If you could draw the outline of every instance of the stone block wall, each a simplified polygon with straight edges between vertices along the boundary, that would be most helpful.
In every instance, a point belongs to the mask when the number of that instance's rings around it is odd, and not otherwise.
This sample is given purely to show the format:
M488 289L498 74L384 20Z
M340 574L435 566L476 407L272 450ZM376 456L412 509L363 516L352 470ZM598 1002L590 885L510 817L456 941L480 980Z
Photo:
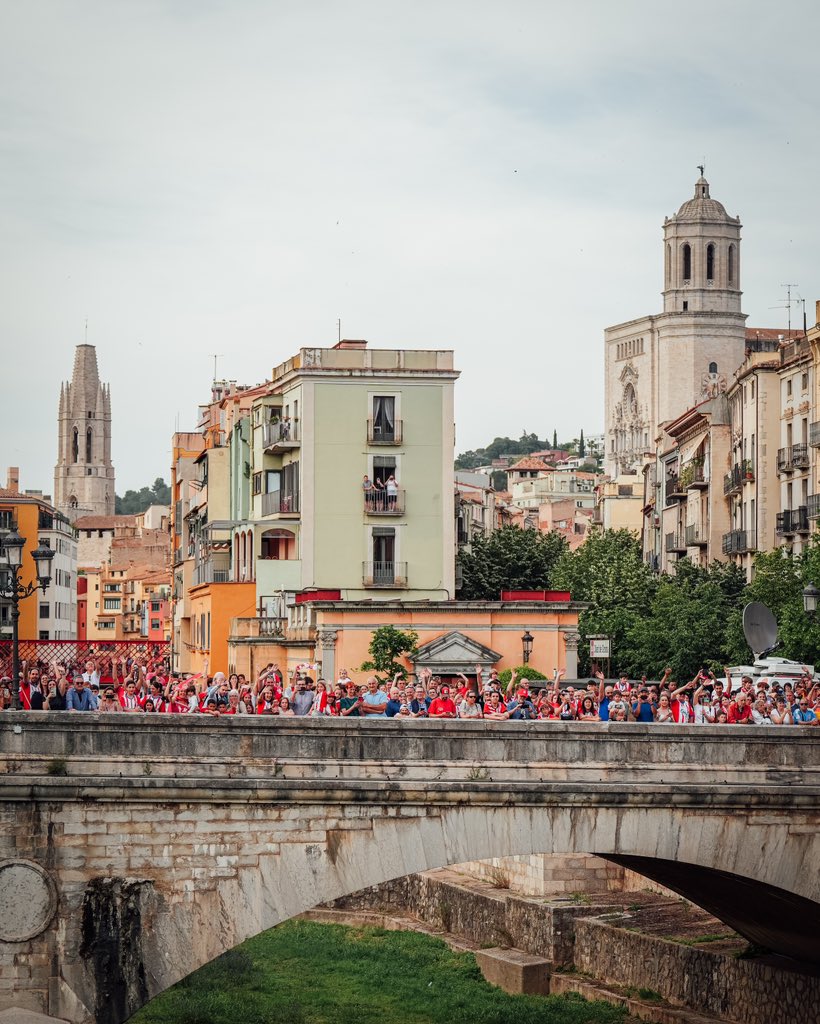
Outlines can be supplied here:
M625 930L593 918L575 922L574 958L575 968L607 983L655 990L674 1005L684 1006L746 1024L804 1024L820 1019L820 977L800 973L787 967L757 960L744 960Z
M492 882L504 879L509 887L527 896L555 896L570 895L576 892L597 893L623 890L624 869L603 859L590 854L572 856L534 855L491 859L487 861L473 861L457 866L455 870Z

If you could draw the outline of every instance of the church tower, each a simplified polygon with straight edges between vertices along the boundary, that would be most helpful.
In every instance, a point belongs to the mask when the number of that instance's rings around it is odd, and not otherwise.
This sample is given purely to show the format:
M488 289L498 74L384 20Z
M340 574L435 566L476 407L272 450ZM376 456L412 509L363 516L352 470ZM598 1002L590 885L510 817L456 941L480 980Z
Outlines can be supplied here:
M55 506L73 521L84 515L113 515L115 508L115 474L111 459L111 415L110 392L108 385L100 383L95 347L87 344L77 345L71 382L61 385L58 420L58 460L55 469Z
M612 475L640 468L645 455L651 454L661 424L674 419L693 406L726 390L727 382L744 358L746 316L741 310L740 267L740 219L728 215L724 206L710 196L710 187L702 172L695 184L693 197L682 204L677 214L665 218L663 226L663 312L611 327L605 331L607 472Z

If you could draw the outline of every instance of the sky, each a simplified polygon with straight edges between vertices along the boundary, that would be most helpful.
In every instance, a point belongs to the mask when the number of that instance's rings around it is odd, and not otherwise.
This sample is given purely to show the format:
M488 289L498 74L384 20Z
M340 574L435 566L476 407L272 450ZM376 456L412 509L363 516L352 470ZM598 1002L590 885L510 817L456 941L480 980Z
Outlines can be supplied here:
M3 370L0 485L8 465L21 466L21 486L52 493L59 387L71 375L74 347L86 340L96 346L101 378L111 384L117 492L169 478L171 433L195 428L197 405L208 400L216 355L217 376L255 385L302 346L331 346L338 337L366 339L371 347L452 348L461 377L456 386L457 452L525 431L567 439L603 431L603 329L662 309L662 221L691 196L703 160L712 195L743 221L742 287L749 326L787 326L786 283L805 301L811 325L820 293L818 73L820 10L814 2L589 0L417 1L225 0L0 0L0 337Z

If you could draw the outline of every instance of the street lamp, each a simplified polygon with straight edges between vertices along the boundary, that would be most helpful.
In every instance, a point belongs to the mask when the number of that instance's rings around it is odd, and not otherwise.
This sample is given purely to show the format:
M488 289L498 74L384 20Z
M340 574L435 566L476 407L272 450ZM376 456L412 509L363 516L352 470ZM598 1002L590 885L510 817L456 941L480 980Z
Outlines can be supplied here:
M527 629L521 638L523 655L523 664L528 664L534 639Z
M0 585L0 596L12 602L12 696L14 709L20 708L19 691L19 638L18 634L19 602L35 593L39 584L44 594L51 580L51 562L56 552L41 542L31 554L36 566L37 584L32 583L24 584L20 578L23 558L23 550L27 542L15 528L0 541L0 571L6 576Z
M813 583L809 582L802 592L804 610L809 618L814 619L817 611L818 599L820 593Z

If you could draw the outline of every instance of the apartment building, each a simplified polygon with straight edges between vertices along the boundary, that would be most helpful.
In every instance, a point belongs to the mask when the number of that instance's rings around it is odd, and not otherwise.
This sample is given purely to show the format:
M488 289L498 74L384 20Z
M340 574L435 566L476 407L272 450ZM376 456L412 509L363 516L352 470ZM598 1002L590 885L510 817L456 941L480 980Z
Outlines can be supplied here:
M777 472L779 480L779 509L776 515L775 530L777 544L799 553L808 542L811 527L808 513L809 497L811 487L809 431L811 419L814 370L810 343L807 337L801 335L783 343L780 350L780 365L778 371L780 398L780 443L777 453Z
M35 566L30 553L42 543L56 551L51 566L51 580L45 592L40 589L34 595L20 602L19 634L20 640L67 640L76 638L77 620L76 580L77 576L77 541L75 532L65 516L58 512L48 496L39 491L19 489L19 469L13 467L8 470L7 486L0 489L0 537L15 527L26 542L20 578L24 584L36 581ZM0 638L11 638L11 601L0 598Z

